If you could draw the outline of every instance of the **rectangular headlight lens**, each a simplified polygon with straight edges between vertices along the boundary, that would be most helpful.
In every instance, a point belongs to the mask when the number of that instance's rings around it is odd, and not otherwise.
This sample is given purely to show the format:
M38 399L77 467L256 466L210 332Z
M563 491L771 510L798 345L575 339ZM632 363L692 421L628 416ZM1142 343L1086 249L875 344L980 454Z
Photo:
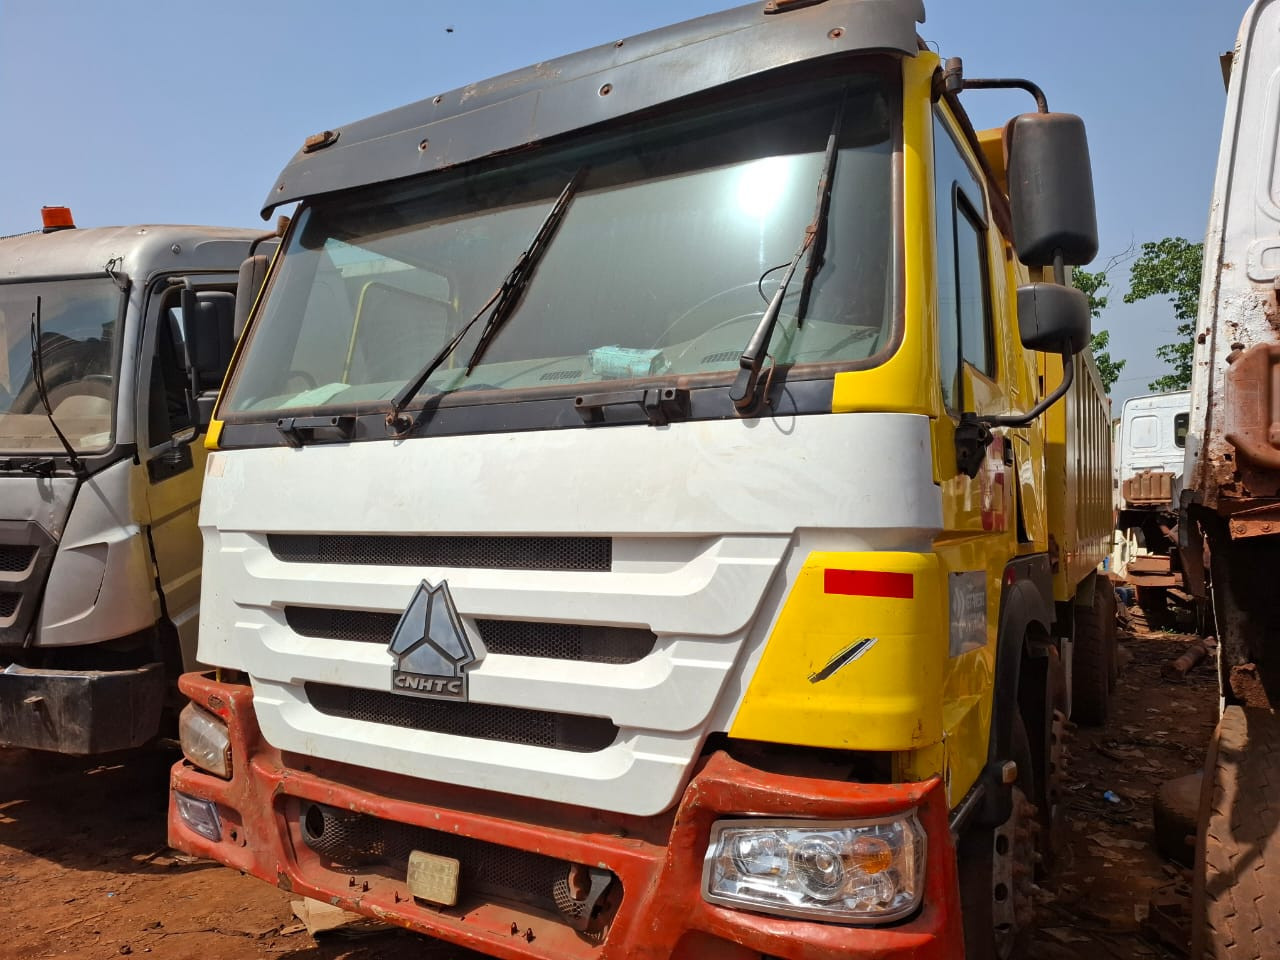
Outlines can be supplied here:
M794 917L849 922L884 923L907 916L918 907L923 891L926 846L924 833L913 812L903 816L873 821L829 822L737 819L718 821L713 826L704 865L703 897L713 903Z
M194 765L225 779L231 779L231 749L227 727L222 721L190 702L182 711L179 718L179 738L184 755Z

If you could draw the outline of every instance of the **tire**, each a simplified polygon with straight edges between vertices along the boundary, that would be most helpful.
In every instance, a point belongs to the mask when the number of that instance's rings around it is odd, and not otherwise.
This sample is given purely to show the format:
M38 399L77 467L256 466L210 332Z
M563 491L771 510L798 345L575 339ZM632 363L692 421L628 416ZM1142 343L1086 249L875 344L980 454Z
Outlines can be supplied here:
M959 839L957 854L960 877L961 910L964 921L965 957L975 960L1027 960L1034 929L1034 903L1032 883L1040 840L1040 832L1035 808L1028 798L1036 793L1031 753L1026 729L1020 716L1015 718L1012 746L1019 773L1018 782L1013 788L1013 807L1008 821L996 828L978 826L969 828ZM1008 862L1001 864L996 851L1001 835L1006 838L1002 846L1009 851Z
M1114 591L1106 577L1096 577L1092 604L1088 607L1075 607L1075 640L1072 657L1072 720L1085 726L1101 726L1109 717L1111 693L1116 673L1116 615Z
M1192 891L1192 960L1270 960L1280 956L1280 719L1268 711L1228 706L1221 717L1206 760Z

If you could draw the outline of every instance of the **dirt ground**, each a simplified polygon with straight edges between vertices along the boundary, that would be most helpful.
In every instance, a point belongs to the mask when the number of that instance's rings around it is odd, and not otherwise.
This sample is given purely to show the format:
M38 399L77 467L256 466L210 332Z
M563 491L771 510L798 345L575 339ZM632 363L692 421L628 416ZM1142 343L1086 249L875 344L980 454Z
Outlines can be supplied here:
M461 958L461 953L397 931L352 939L331 935L313 940L292 915L289 896L229 869L177 855L165 846L166 773L175 756L160 751L106 764L0 750L0 908L7 920L0 944L0 959L60 957L89 960L132 955L168 960L405 960ZM1072 821L1067 845L1052 879L1044 884L1039 911L1040 931L1031 955L1039 960L1185 956L1187 882L1185 872L1159 857L1152 845L1151 799L1161 781L1199 770L1215 716L1216 688L1211 667L1203 664L1184 684L1161 680L1160 666L1179 654L1190 637L1148 632L1141 620L1123 640L1127 654L1112 721L1104 729L1081 729L1070 747L1068 802ZM1109 789L1119 802L1103 799Z

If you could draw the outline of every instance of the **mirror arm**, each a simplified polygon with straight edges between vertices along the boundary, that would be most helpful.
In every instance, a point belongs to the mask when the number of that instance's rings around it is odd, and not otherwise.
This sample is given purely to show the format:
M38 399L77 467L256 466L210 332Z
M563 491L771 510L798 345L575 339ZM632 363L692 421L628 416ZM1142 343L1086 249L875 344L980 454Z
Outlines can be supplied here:
M1025 427L1033 422L1065 395L1072 385L1074 377L1074 356L1069 341L1062 348L1063 378L1057 388L1026 414L974 417L978 422L989 427Z
M1020 78L968 78L963 75L963 61L959 57L946 59L944 66L944 81L947 91L954 96L968 89L1020 89L1030 94L1036 100L1038 112L1049 113L1047 99L1042 89L1032 81Z

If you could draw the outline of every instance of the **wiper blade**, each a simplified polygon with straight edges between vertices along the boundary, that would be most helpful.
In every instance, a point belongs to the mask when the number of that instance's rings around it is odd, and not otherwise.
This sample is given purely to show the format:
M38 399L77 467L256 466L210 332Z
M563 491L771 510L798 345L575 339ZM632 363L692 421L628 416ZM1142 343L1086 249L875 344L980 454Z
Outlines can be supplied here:
M32 314L30 330L32 369L32 379L50 424L65 451L72 469L77 477L84 477L87 471L70 443L59 427L54 417L45 381L41 340L41 297L37 296L35 309Z
M808 256L797 312L796 325L800 326L807 310L814 279L823 262L830 208L832 184L845 105L842 101L835 117L827 143L822 172L818 185L818 197L814 217L805 230L805 235L740 358L740 369L729 395L737 410L745 412L755 407L759 378L789 285L802 259Z
M454 351L476 323L487 313L487 318L479 340L467 362L466 375L470 374L497 333L518 305L544 253L563 221L568 208L585 177L588 167L581 167L566 185L543 221L533 239L502 283L489 299L394 397L387 418L387 426L401 433L409 427L403 410L429 378Z

